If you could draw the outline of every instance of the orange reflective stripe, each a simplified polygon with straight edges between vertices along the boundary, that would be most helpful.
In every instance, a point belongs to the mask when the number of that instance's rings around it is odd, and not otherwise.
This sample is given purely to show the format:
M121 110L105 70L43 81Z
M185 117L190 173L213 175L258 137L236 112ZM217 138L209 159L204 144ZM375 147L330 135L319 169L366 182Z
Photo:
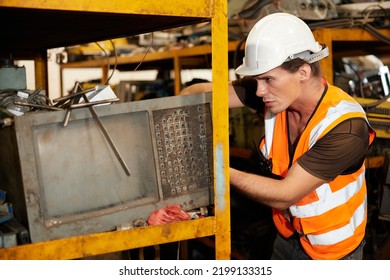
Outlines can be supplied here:
M318 196L316 192L317 191L313 191L307 195L295 204L295 205L300 206L315 202L319 200Z
M365 168L364 163L360 168L359 170L352 174L345 175L341 175L336 178L337 179L330 182L329 181L329 185L333 193L343 188L350 183L357 180L357 179L361 174L361 173L365 171Z
M330 231L339 228L343 226L350 221L351 215L365 200L366 194L366 188L364 180L363 183L359 190L344 203L333 208L323 213L317 211L318 215L314 215L306 217L294 217L294 227L305 234L310 234L317 233L315 234L323 233L323 230L327 229ZM336 224L335 221L339 221Z
M329 231L343 226L349 222L350 218L350 212L348 208L345 204L342 204L337 207L332 209L321 215L313 217L301 218L294 218L294 222L299 223L300 227L304 234L312 234L317 233L319 234L324 232L324 230ZM338 221L336 225L334 225L334 221Z
M363 222L356 229L354 235L342 241L332 245L312 245L306 238L302 237L300 238L302 246L307 254L311 257L316 260L335 260L340 259L352 252L356 248L357 248L363 239L365 234L365 230L367 221L367 215Z

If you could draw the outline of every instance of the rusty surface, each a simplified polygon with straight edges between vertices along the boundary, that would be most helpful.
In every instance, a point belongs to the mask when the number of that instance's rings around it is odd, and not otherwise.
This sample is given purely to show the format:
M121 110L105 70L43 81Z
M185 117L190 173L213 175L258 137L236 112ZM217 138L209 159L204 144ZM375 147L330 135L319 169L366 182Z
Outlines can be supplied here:
M215 217L209 217L196 220L180 222L157 226L146 227L128 230L116 231L89 235L36 243L25 245L4 249L0 249L0 259L6 259L10 260L15 259L30 260L61 259L73 259L106 253L117 252L125 250L144 247L159 244L201 237L210 236L214 234L214 230Z

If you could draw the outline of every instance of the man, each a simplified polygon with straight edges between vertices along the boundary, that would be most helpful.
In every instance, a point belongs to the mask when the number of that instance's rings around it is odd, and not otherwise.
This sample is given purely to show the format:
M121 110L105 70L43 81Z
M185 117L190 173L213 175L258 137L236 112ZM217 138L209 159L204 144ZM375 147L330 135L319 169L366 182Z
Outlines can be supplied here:
M368 124L364 111L356 101L340 89L328 84L322 77L318 60L328 56L327 47L316 42L309 27L300 19L290 14L282 13L275 13L262 18L250 31L246 43L243 64L236 69L236 73L244 78L229 84L229 106L233 108L245 105L264 113L265 135L259 147L273 176L268 177L244 172L230 168L230 182L233 187L256 201L272 207L274 222L278 231L273 250L272 259L362 259L365 230L367 219L367 200L364 159L370 145L374 139L375 133ZM181 91L184 94L211 90L211 84L198 84Z

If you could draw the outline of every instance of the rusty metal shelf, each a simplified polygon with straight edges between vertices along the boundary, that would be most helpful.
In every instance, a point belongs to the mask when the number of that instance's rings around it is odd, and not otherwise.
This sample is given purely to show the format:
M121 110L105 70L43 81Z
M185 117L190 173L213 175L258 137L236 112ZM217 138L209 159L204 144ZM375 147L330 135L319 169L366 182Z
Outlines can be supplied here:
M142 69L155 69L174 70L174 91L176 95L180 92L182 83L180 73L181 69L204 69L211 68L210 64L212 52L212 44L206 44L189 48L185 48L176 50L148 53L145 57L144 53L125 55L117 57L118 58L112 57L108 60L105 58L66 63L60 65L60 69L61 89L62 87L62 82L65 69L90 68L102 68L102 80L106 79L108 75L107 65L117 65L117 69L124 68L134 67L142 61ZM228 41L229 65L233 64L233 54L239 46L239 41ZM243 50L242 45L241 48Z

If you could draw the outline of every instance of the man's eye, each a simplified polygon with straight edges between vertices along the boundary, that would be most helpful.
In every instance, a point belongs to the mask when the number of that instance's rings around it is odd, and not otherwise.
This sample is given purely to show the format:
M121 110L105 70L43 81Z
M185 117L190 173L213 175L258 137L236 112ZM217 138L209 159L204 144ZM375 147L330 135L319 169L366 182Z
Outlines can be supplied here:
M257 81L259 83L265 83L263 82L267 83L270 83L275 80L273 77L260 77L262 78L258 78Z

